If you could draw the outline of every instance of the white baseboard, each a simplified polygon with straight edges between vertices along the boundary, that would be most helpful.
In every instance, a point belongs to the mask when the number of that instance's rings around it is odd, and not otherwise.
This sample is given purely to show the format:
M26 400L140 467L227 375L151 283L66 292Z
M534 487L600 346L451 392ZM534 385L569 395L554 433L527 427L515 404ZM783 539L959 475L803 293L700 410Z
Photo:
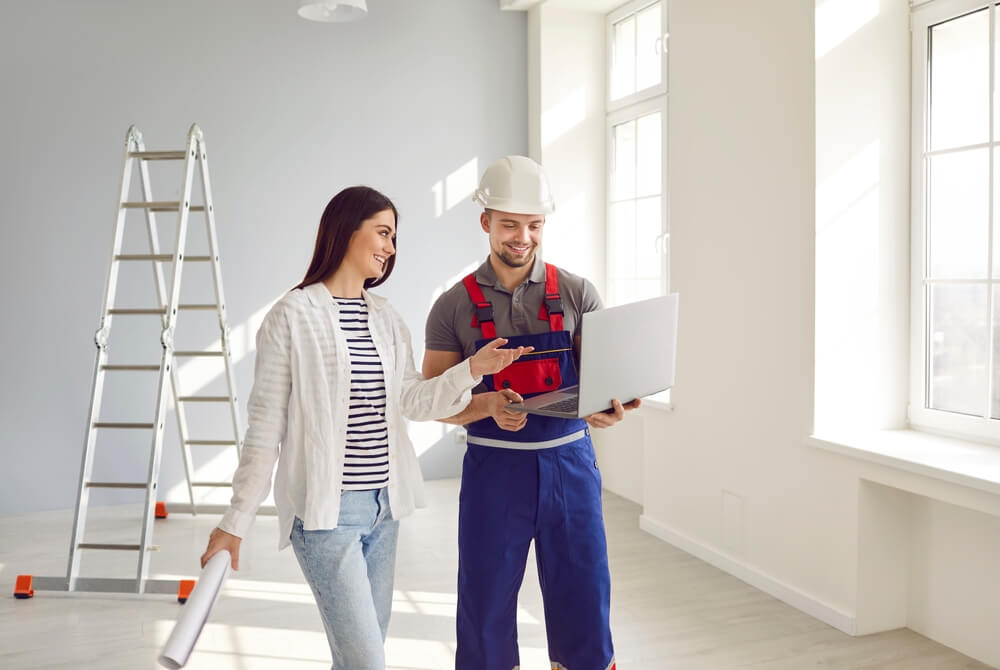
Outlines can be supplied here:
M639 523L641 529L662 540L730 574L764 592L849 635L856 636L856 618L800 590L786 584L737 559L729 556L712 547L691 538L643 514Z
M166 502L166 509L168 513L175 513L185 514L197 512L207 514L224 514L229 508L229 504L219 504L199 503L193 506L189 503L173 502ZM263 505L257 509L256 514L260 516L272 516L277 515L277 508L273 505Z

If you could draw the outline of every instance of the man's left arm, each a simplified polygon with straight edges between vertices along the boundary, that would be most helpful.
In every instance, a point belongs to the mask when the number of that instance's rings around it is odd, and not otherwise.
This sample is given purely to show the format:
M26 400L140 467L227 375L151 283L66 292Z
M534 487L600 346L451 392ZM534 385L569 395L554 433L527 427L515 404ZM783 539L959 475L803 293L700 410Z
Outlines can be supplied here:
M619 422L625 418L625 413L641 406L641 399L637 398L623 404L617 399L613 399L610 409L583 417L589 426L593 428L607 428ZM581 345L580 327L583 313L599 310L603 308L598 292L591 282L585 279L581 305L580 318L575 326L577 330L574 336L574 351L577 362L579 364Z

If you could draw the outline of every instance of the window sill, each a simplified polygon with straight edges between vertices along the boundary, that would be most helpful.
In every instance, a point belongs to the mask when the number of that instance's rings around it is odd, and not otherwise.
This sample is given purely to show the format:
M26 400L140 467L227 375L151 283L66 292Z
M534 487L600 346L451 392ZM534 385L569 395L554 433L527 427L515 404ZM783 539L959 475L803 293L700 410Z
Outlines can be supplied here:
M957 485L962 487L1000 496L1000 447L926 433L914 430L886 430L850 435L813 435L808 438L809 445L847 456Z
M659 400L652 398L643 398L640 406L637 410L641 413L645 413L646 411L669 412L673 412L673 404L669 401Z

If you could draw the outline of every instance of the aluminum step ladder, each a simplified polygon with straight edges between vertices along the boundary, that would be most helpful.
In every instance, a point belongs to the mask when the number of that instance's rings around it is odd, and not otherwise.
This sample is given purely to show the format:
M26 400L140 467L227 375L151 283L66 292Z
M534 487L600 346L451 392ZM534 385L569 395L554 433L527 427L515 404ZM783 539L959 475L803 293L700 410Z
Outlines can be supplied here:
M186 149L175 151L146 151L141 133L132 125L127 133L111 256L99 326L95 338L97 353L92 386L90 407L66 577L17 576L14 596L27 599L35 590L146 593L176 593L183 603L194 584L192 580L161 580L148 578L150 552L159 548L152 545L154 517L166 517L166 504L157 500L168 391L173 398L191 513L198 513L194 489L200 487L230 487L232 482L196 481L190 447L201 445L232 446L238 458L241 447L236 388L219 257L206 147L201 129L195 123L188 132ZM90 492L95 489L139 489L145 491L139 544L103 544L84 541ZM98 435L103 431L141 432L149 436L150 450L146 482L95 481L92 477ZM146 423L102 421L100 415L106 374L120 372L158 372L153 422ZM160 316L162 327L160 342L162 353L159 364L110 364L108 346L113 318ZM180 395L175 360L196 357L209 357L222 361L228 392L224 395ZM217 313L221 336L219 349L207 351L174 350L174 335L180 311L211 310ZM158 306L150 308L119 308L114 305L119 274L122 263L152 262ZM80 557L83 550L137 551L135 578L80 578ZM191 403L212 403L223 407L231 419L232 439L218 440L191 439L184 408ZM182 270L186 263L209 263L214 281L215 303L185 304L180 302ZM149 170L149 161L183 161L183 179L179 201L153 201ZM150 253L138 254L121 253L127 212L138 209L144 212ZM207 227L208 255L188 256L184 255L190 213L203 212ZM161 253L155 215L168 212L177 216L176 242L172 253ZM129 201L132 172L138 166L142 201ZM192 184L196 168L201 177L203 205L193 205ZM164 264L173 267L169 288L164 281Z

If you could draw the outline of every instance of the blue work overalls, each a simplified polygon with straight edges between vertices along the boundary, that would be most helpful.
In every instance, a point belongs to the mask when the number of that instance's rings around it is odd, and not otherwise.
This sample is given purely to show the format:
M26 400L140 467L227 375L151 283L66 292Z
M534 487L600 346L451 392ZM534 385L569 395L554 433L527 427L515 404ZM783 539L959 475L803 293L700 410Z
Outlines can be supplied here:
M529 415L525 427L513 433L499 428L491 417L469 424L460 495L456 670L510 670L519 666L516 621L517 596L524 573L529 545L533 539L544 606L549 656L553 668L573 670L614 670L614 658L609 624L610 580L601 503L601 481L588 428L583 420ZM577 384L571 333L563 329L562 308L555 266L546 264L545 298L538 317L550 323L550 332L536 335L507 335L509 347L533 346L536 350L483 381L491 391L509 387L524 397ZM462 280L477 310L472 325L480 328L484 338L476 342L477 349L497 337L491 308L472 274Z

